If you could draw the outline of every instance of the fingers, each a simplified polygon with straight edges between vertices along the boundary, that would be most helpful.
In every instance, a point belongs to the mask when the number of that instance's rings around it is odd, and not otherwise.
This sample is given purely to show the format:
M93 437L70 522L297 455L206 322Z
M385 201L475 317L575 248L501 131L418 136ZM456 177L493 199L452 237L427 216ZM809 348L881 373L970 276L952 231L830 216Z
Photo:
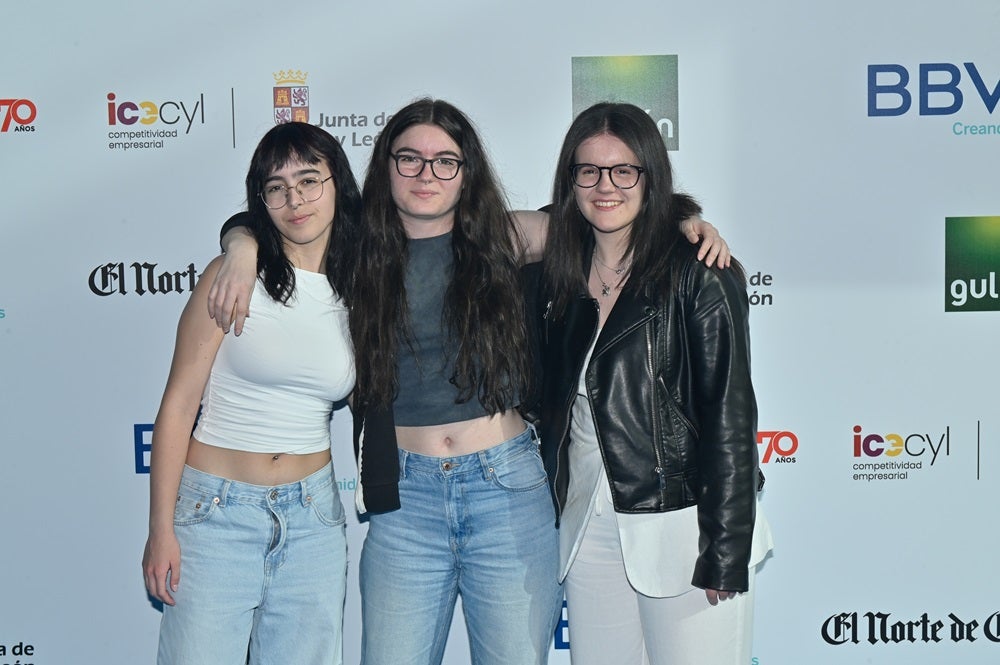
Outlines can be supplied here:
M221 287L217 281L210 289L208 296L208 303L209 315L224 332L228 333L232 326L236 335L241 335L245 321L249 316L249 310L246 299L239 296L237 289Z
M171 565L150 565L144 570L145 586L150 595L164 603L171 606L175 604L174 599L170 592L176 592L179 585L179 562L177 565L177 575L171 575Z
M697 228L692 224L683 224L681 229L687 240L693 244L697 243L701 240L701 236Z
M227 291L222 284L220 280L216 278L209 291L207 299L208 310L210 318L214 319L219 327L228 332L231 321L227 315L233 311L234 302L229 303L228 310L226 305L227 297Z
M232 314L231 318L234 324L234 329L235 335L239 336L242 332L246 320L249 316L249 311L247 306L243 303L244 301L237 299L234 303L233 309L231 310ZM228 333L228 326L226 330Z
M177 591L180 581L180 554L178 550L171 554L164 553L156 554L160 550L153 542L147 541L143 556L142 567L145 586L150 595L168 605L174 605L175 601L171 593Z
M724 601L735 597L737 593L733 591L722 591L711 589L705 589L706 597L710 605L715 606L721 601Z
M171 563L169 586L171 592L176 593L180 585L181 577L181 570L180 561L179 559ZM173 604L173 599L171 595L170 600L170 604Z
M710 267L714 264L719 254L719 246L706 238L699 248L697 259L700 261L704 261L706 265Z
M207 302L206 301L209 317L216 320L216 303L219 296L220 288L219 284L216 280L211 286L208 293Z
M714 265L720 268L729 268L731 261L731 254L727 242L716 234L713 236L706 236L699 248L697 256L699 261L704 261L706 266L711 267Z
M249 305L254 283L253 279L246 285L224 279L220 273L213 284L208 295L209 313L223 331L228 333L232 327L236 335L241 335L246 320L249 316Z

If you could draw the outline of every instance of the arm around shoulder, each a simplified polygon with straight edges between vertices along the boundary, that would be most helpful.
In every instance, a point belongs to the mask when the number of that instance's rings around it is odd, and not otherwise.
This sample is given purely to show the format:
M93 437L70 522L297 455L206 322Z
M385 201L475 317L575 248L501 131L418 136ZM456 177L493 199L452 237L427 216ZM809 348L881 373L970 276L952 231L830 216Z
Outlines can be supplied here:
M547 212L522 210L513 212L513 217L518 237L517 240L519 247L523 249L522 264L534 263L541 260L545 247L548 230L549 216Z
M211 278L211 287L207 295L206 306L210 316L224 332L228 332L232 324L237 335L241 334L244 322L249 315L249 306L257 274L257 262L258 246L256 240L248 227L248 213L240 213L227 220L222 229L221 245L225 253L216 275Z

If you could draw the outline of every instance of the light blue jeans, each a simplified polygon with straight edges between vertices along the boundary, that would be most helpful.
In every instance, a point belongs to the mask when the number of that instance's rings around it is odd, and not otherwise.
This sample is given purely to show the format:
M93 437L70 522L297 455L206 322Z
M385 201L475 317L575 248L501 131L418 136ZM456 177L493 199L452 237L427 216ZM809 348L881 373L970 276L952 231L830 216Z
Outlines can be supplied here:
M292 663L332 665L342 664L342 629L346 582L346 547L345 518L331 464L297 482L270 488L232 481L185 466L175 509L175 532L181 547L181 576L174 606L164 606L157 663L163 665L256 665Z
M557 582L559 556L554 511L534 432L530 428L517 437L478 453L453 457L430 457L399 450L401 509L371 516L360 564L363 630L362 665L437 665L442 659L457 597L461 595L473 665L529 665L546 663L562 601L562 588Z

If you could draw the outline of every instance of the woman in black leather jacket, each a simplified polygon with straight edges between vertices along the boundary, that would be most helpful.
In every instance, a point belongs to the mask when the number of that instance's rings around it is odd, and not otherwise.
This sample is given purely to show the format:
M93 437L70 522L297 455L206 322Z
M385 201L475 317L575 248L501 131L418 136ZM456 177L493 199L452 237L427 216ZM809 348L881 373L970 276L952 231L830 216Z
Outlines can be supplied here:
M751 646L753 569L770 548L770 532L756 508L760 477L756 446L756 403L750 376L750 347L744 274L737 261L729 269L706 268L683 240L676 220L690 213L674 200L670 161L656 125L646 113L632 105L601 103L582 112L568 131L557 168L544 270L542 446L561 523L561 579L566 579L572 663L749 663Z

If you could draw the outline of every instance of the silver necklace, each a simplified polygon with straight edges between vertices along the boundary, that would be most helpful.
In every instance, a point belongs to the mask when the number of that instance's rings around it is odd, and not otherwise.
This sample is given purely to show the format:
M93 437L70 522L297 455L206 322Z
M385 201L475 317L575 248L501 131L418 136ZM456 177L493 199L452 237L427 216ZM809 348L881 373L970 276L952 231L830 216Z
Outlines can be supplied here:
M593 257L598 263L606 269L612 271L617 276L619 276L626 271L629 266L630 262L625 260L621 261L618 268L613 268L609 266L599 259L595 250Z
M630 256L626 259L620 261L617 268L613 268L604 263L597 255L596 250L592 256L596 274L601 285L601 294L604 298L610 296L612 289L621 291L622 283L621 275L627 271L630 266L631 260ZM608 270L613 272L615 276L619 278L614 287L613 287L603 279L600 268L602 266Z
M612 286L610 285L604 280L599 267L602 265L612 271L617 275L621 275L627 267L627 265L618 270L612 269L605 265L594 254L594 261L595 273L597 276L601 286L601 294L603 297L607 297L611 294ZM620 279L618 283L613 287L616 291L621 289Z

